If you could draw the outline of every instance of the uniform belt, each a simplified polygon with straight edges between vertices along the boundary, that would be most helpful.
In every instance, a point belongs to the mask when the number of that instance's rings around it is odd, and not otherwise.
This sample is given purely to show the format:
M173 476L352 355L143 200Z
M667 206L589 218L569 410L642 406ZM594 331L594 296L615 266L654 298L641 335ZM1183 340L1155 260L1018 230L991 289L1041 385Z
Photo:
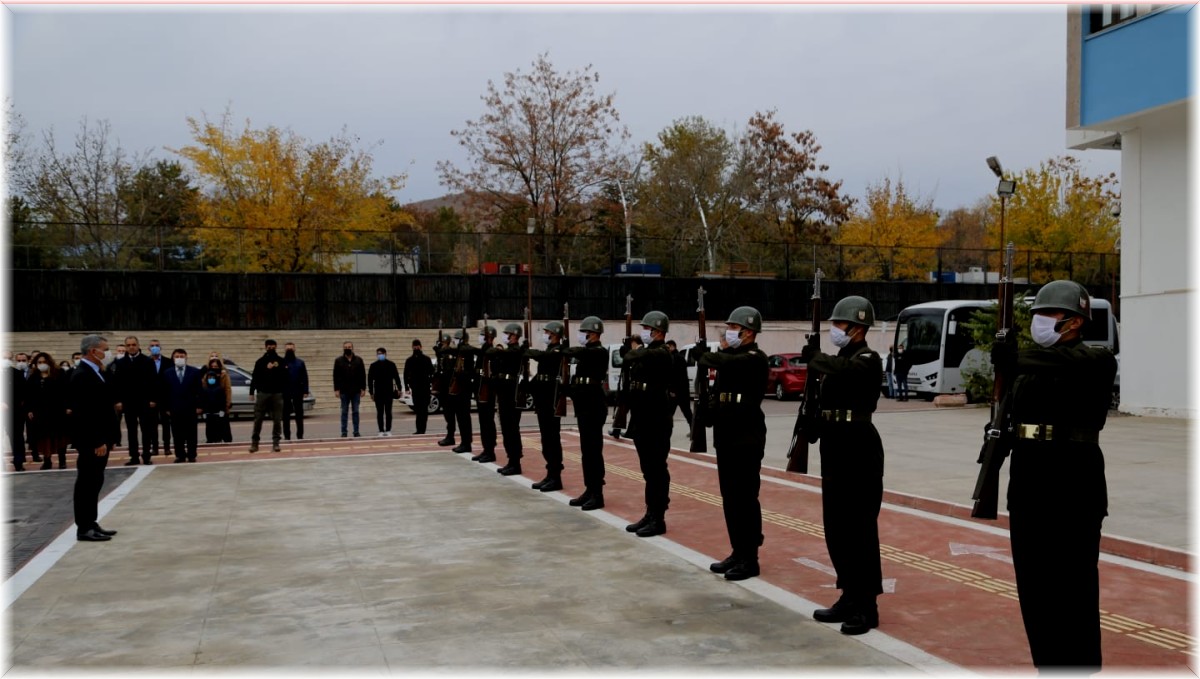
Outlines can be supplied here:
M1042 424L1021 424L1016 427L1016 434L1018 439L1045 441L1071 441L1083 443L1098 443L1099 434L1097 430L1080 429Z
M649 385L647 383L630 380L629 385L629 389L637 391L646 391L649 389Z
M572 384L583 385L600 384L601 380L597 378L581 377L572 377Z
M517 380L519 376L516 374L507 374L499 373L492 376L494 378L499 380L508 381L513 381Z
M716 400L720 403L740 403L744 400L744 395L740 393L722 392L716 394Z
M552 376L546 373L542 373L534 376L532 380L536 382L547 382L552 379L556 379L558 376Z
M844 410L821 410L819 419L823 421L834 422L870 422L872 418L872 414L868 412L859 412Z

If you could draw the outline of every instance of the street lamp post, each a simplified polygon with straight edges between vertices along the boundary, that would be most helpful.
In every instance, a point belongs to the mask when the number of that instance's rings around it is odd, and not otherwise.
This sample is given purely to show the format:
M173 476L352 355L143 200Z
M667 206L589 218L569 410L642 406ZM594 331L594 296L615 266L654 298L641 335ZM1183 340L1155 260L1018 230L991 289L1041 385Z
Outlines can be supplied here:
M536 224L536 219L530 216L527 220L527 286L527 307L532 315L532 242Z
M986 163L999 180L997 188L997 195L999 196L1001 205L1000 214L1000 220L999 247L1001 255L1001 268L1003 268L1005 245L1004 233L1005 229L1005 210L1007 198L1015 193L1016 181L1003 179L1003 170L996 156L991 156L986 159Z

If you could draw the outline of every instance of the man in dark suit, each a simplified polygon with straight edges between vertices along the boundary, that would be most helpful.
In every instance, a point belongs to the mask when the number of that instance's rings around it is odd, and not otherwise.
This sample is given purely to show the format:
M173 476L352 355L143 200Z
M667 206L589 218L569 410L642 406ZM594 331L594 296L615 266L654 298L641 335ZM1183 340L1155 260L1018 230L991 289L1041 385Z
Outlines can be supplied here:
M24 471L24 463L26 459L25 448L25 423L27 419L25 409L25 391L26 381L21 370L15 367L11 359L11 352L5 352L4 363L4 376L8 387L6 392L8 400L4 404L8 416L8 420L5 425L9 438L13 459L13 464L15 471Z
M151 403L150 407L152 411L151 418L155 418L157 425L161 425L162 429L161 438L156 429L152 443L152 455L158 455L160 439L162 443L163 456L171 456L171 427L169 419L163 408L156 403ZM161 387L163 374L171 368L171 362L167 357L162 355L161 343L156 339L151 339L149 343L150 363L148 364L157 389Z
M297 357L295 352L296 348L294 343L288 341L285 346L284 362L288 372L288 382L283 397L283 417L282 422L284 438L289 441L291 437L290 421L294 415L296 427L296 436L298 440L303 439L304 427L304 400L309 394L309 380L305 361Z
M425 434L428 417L428 409L431 398L431 384L433 373L433 365L429 358L422 353L422 345L419 339L413 339L412 345L413 354L406 360L404 371L404 381L407 388L411 393L416 418L414 434Z
M180 347L172 352L173 366L163 374L161 405L170 418L173 437L175 441L175 463L196 462L198 437L197 417L202 411L200 405L201 373L199 369L187 365L187 352Z
M139 341L136 336L125 337L125 356L114 361L111 371L115 378L115 386L128 434L128 447L130 458L126 466L139 464L139 434L140 430L140 456L142 464L152 464L151 455L157 441L158 412L154 407L159 384L151 358L140 351Z
M78 473L74 491L73 505L78 541L107 541L117 532L102 529L97 522L99 494L104 482L104 471L119 428L115 389L104 377L103 362L109 353L107 340L99 335L87 335L81 341L81 362L79 368L73 371L70 379L67 402L71 440L78 453L77 464Z

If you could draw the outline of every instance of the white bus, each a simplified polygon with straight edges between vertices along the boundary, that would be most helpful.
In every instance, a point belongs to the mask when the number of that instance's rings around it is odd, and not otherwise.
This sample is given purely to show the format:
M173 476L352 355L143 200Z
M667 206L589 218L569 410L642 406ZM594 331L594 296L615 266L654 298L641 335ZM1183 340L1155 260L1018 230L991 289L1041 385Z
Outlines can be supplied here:
M896 327L890 349L895 359L897 346L903 345L910 368L907 378L910 393L930 398L940 394L965 393L962 368L972 367L991 372L990 358L976 348L970 334L963 325L976 310L993 307L995 300L948 300L917 304L903 309L895 321ZM1085 344L1107 346L1116 354L1119 350L1118 326L1107 300L1093 298L1092 321L1084 327ZM1119 383L1119 374L1114 389L1114 403ZM1032 304L1034 297L1026 297L1023 303Z

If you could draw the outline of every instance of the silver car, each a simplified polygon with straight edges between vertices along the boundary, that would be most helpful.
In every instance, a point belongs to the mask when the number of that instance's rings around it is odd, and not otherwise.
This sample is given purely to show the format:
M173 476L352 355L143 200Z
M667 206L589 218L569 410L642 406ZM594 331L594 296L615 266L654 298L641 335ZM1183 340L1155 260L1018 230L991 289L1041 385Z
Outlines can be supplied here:
M231 400L230 417L253 416L255 400L249 393L249 388L251 381L251 374L230 360L225 359L224 364L231 381ZM306 413L312 411L315 406L315 397L311 395L304 398L303 407Z

